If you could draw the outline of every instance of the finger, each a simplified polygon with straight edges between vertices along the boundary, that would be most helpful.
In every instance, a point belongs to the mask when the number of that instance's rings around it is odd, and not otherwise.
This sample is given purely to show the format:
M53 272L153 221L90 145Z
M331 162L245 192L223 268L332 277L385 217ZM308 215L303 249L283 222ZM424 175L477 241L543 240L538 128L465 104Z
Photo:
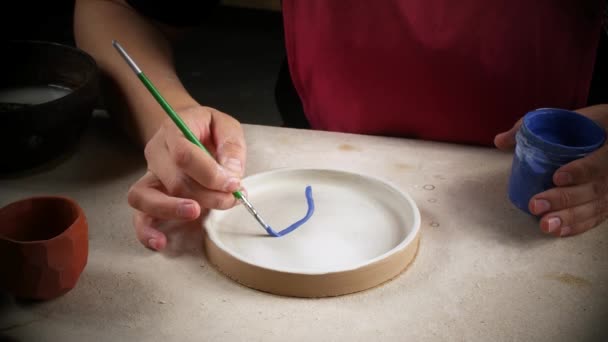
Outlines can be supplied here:
M229 209L233 207L238 203L238 199L231 193L220 192L201 188L201 190L196 194L195 198L200 204L203 208L212 209L217 209L222 210Z
M606 216L597 216L578 223L572 226L563 226L551 233L553 235L557 237L564 237L577 235L585 232L593 228L594 228L602 223L606 220Z
M171 162L171 156L168 149L166 141L168 135L173 133L167 133L168 129L175 129L170 127L165 123L159 130L159 132L149 141L144 150L144 153L148 168L152 176L147 178L147 182L153 182L156 178L160 183L150 184L157 188L164 187L171 195L183 197L186 192L184 188L188 185L184 178L183 174L174 163Z
M137 239L145 246L154 250L160 251L166 247L167 241L165 234L156 229L156 225L158 221L142 212L137 211L134 213L133 222Z
M494 143L497 148L501 150L510 150L515 146L516 142L516 134L520 127L522 119L519 119L514 125L511 129L505 132L500 133L495 136Z
M217 209L228 209L232 207L237 203L237 199L229 192L218 191L207 189L179 170L175 164L165 162L158 166L154 166L157 161L150 161L149 166L156 174L152 176L158 180L158 184L151 186L149 184L145 187L152 187L160 191L164 191L170 195L184 199L190 199L196 201L199 205L198 215L200 215L200 208ZM141 191L135 185L132 191ZM141 194L141 197L146 197L146 194Z
M206 188L218 191L229 192L235 192L240 186L240 175L237 175L218 164L210 155L194 144L186 139L179 130L174 129L170 132L168 132L166 137L167 147L170 157L177 169L197 182Z
M567 236L577 235L587 231L598 226L605 221L606 221L607 217L606 215L600 215L595 217L594 217L582 222L578 223L571 227L562 227L560 231L560 236L564 237Z
M558 186L564 186L576 184L581 184L589 182L597 178L605 178L608 174L608 145L604 145L604 146L585 157L569 163L559 168L553 175L553 182Z
M155 186L158 182L155 176L149 171L145 176L132 186L128 193L128 202L132 207L153 217L161 219L194 220L200 215L200 205L195 201L190 199L186 199L170 196L162 192Z
M604 201L608 192L608 183L603 179L597 179L592 182L579 185L564 187L556 187L536 195L529 201L529 209L532 214L536 215L540 215L551 211L555 211L576 206L595 200Z
M599 124L603 127L608 127L608 117L606 114L606 104L602 104L598 105L590 106L582 108L575 110L577 112L593 120Z
M241 125L237 120L226 114L212 109L211 132L213 136L215 146L217 146L216 157L220 165L231 171L239 177L243 177L246 160L246 145L243 131Z
M186 185L181 186L174 182L173 188L174 192L178 188L182 188L179 193L183 196L191 199L197 202L201 208L212 209L218 209L222 210L231 208L239 202L232 193L207 189L203 187L199 184L185 176L182 179ZM200 216L200 208L198 213Z
M605 197L601 199L591 201L580 205L549 213L542 217L540 223L541 228L545 233L561 234L563 230L568 231L572 231L573 227L576 227L582 223L597 217L604 217L607 215L608 209L606 198Z
M182 172L175 164L170 161L171 157L165 143L160 146L153 146L151 141L146 147L145 151L144 151L150 172L154 177L159 180L160 184L152 184L153 187L159 188L163 187L170 195L181 197L186 197L193 192L190 188L196 184L193 180ZM151 182L154 178L150 178Z

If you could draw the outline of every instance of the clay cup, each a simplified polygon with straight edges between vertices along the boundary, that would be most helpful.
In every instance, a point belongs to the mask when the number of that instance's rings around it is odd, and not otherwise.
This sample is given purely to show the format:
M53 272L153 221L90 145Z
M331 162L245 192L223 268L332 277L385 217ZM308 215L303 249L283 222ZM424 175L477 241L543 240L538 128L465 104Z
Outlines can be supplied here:
M0 287L19 298L39 300L53 299L66 293L74 287L87 263L88 255L88 227L85 215L81 207L73 200L66 197L47 196L27 198L10 204L0 209Z

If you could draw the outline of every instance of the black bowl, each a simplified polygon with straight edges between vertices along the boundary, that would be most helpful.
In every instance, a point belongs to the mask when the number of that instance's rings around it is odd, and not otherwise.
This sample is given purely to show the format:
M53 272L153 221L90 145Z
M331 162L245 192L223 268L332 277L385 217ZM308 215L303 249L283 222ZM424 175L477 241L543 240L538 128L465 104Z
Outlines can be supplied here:
M61 156L76 146L86 127L97 102L99 91L99 75L97 66L93 58L81 50L73 47L50 42L30 41L3 42L3 52L0 57L0 174L12 174L40 166Z

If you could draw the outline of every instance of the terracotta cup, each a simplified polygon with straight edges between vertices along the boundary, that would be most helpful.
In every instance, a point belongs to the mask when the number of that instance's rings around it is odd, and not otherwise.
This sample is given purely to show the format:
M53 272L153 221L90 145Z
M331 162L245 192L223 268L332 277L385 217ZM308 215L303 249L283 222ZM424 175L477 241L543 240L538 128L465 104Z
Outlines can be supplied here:
M73 200L65 197L48 196L28 198L10 204L0 209L0 286L17 297L41 300L51 299L66 293L75 286L87 262L88 254L88 225L82 208Z

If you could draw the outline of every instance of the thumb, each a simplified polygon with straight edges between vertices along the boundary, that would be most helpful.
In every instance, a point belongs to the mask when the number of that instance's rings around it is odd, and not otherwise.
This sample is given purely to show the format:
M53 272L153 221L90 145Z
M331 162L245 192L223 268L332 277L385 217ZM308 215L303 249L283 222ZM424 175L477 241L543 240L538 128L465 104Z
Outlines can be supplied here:
M213 115L211 130L216 149L216 156L218 163L234 175L241 178L244 174L246 159L246 146L243 131L241 125L237 120L226 114L213 110L212 117Z
M500 133L496 135L494 139L494 143L497 148L501 150L510 150L515 146L516 142L515 138L516 134L519 129L521 125L522 119L521 119L516 122L512 128L505 132Z

